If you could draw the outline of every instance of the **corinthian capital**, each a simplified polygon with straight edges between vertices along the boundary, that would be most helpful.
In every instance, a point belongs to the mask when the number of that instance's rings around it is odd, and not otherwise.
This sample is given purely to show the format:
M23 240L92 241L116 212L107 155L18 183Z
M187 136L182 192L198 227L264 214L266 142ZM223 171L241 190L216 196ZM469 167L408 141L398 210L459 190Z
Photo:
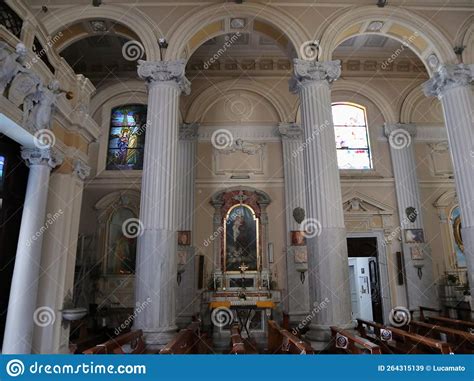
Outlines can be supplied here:
M441 96L445 91L456 87L469 85L473 80L474 64L466 65L468 64L451 64L441 66L431 79L424 83L423 89L426 96Z
M298 90L299 86L304 85L310 82L316 82L327 81L329 84L338 79L341 73L341 64L340 60L328 61L323 62L302 60L303 59L293 59L294 69L293 77L290 81L290 90L294 92Z
M35 148L29 148L23 147L21 151L21 156L26 162L27 166L40 165L48 165L52 169L61 164L62 164L64 157L60 152L54 151L50 148L43 149Z
M190 93L190 82L185 76L185 60L167 61L149 61L139 60L138 73L139 77L143 79L148 83L159 82L175 82L183 92L187 95Z

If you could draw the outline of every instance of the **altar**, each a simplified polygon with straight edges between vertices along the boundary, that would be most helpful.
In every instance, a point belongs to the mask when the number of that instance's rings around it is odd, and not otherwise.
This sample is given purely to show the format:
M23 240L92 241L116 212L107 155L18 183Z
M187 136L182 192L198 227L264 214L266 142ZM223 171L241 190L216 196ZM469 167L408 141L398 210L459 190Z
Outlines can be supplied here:
M212 277L212 290L206 291L203 296L203 309L207 310L212 328L214 344L228 346L231 324L238 322L243 337L251 338L263 344L266 340L267 322L271 319L280 320L282 315L280 307L281 294L272 281L272 273L273 257L267 241L268 233L268 219L266 209L271 201L270 197L262 191L246 187L236 187L219 192L212 197L211 202L215 209L214 220L214 230L220 232L220 237L213 242L214 266Z

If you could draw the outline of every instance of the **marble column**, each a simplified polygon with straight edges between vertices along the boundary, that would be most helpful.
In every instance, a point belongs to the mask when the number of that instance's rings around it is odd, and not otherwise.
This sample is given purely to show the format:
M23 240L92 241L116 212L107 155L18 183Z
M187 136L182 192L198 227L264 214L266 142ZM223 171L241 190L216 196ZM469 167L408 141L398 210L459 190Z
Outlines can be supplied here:
M292 232L301 232L301 225L296 221L293 215L294 208L301 208L306 210L306 200L302 137L304 132L301 127L294 123L282 123L278 126L282 141L284 168L285 192L285 198L286 210L285 210L287 233L286 239L287 245L286 251L287 267L287 285L288 289L287 298L287 306L290 323L297 325L301 323L309 314L309 283L306 276L308 268L307 265L307 246L293 246L291 236Z
M67 294L74 298L74 283L77 245L84 181L90 172L90 168L82 161L77 159L57 170L51 176L47 206L47 215L49 220L53 221L46 232L43 244L43 254L41 262L41 272L37 302L37 308L49 308L54 311L55 319L49 324L35 327L33 349L35 353L49 354L54 353L69 353L69 324L63 324L62 313L63 303ZM83 304L76 307L88 307Z
M51 169L57 166L62 160L61 155L49 149L23 148L21 154L29 167L29 174L16 255L9 302L2 352L4 354L29 354L32 350L33 333L35 324L41 325L55 318L54 311L47 309L36 309L36 305L42 249L43 235L48 226L45 221L45 217L49 182Z
M196 295L197 287L197 281L195 249L192 244L193 219L195 210L194 205L194 192L196 161L196 152L198 132L199 125L195 123L185 123L180 128L179 133L178 156L177 179L178 184L177 201L178 256L178 280L177 303L177 323L180 328L188 325L191 321L193 315L197 312L198 302Z
M177 328L176 324L177 248L176 219L176 208L177 180L176 176L177 164L179 97L182 92L189 93L191 85L184 75L185 60L177 61L139 61L138 75L148 83L148 108L146 138L141 191L140 220L141 229L138 239L136 275L136 301L140 304L148 304L147 308L137 314L134 327L143 330L147 345L151 348L160 348L174 336Z
M384 131L388 139L394 175L400 225L400 231L405 271L408 308L416 310L419 306L438 307L437 296L437 287L434 277L433 263L428 244L424 242L418 243L407 242L405 234L407 229L423 229L422 208L418 182L414 147L415 143L416 129L415 125L395 123L397 124L385 124ZM417 259L421 253L422 259Z
M467 269L472 298L474 294L474 197L473 193L474 187L474 131L472 97L472 89L470 85L473 80L474 64L452 64L441 66L424 85L424 91L427 96L437 96L442 104L445 122L453 165L457 195L459 202L461 213L463 244L467 262ZM474 304L470 307L474 309Z
M291 89L299 94L301 106L301 117L304 139L302 150L304 161L306 184L306 217L301 230L306 230L308 253L311 319L310 330L306 336L313 342L330 342L330 325L345 327L351 325L351 311L347 248L342 202L341 190L331 107L330 84L340 76L340 61L317 62L294 59L294 76L290 83ZM325 301L325 308L318 309L316 313L311 312Z

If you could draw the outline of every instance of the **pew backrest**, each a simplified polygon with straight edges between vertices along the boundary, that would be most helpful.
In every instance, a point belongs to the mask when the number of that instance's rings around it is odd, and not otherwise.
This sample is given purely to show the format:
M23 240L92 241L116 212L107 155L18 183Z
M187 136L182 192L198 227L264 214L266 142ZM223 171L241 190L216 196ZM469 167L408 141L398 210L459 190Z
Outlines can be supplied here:
M333 346L336 351L341 350L347 353L354 354L368 353L373 354L382 354L381 347L364 338L354 335L349 331L332 326L331 328L331 332L333 340Z
M186 328L179 331L175 338L174 338L160 350L159 354L183 354L198 353L198 349L200 340L200 321L194 321Z
M305 354L312 354L315 352L310 345L296 336L286 330L281 328L275 321L269 319L268 324L268 349L270 353Z
M146 346L143 337L143 333L140 329L136 331L132 331L118 336L105 342L106 343L99 344L89 349L84 351L83 354L143 354L146 350Z

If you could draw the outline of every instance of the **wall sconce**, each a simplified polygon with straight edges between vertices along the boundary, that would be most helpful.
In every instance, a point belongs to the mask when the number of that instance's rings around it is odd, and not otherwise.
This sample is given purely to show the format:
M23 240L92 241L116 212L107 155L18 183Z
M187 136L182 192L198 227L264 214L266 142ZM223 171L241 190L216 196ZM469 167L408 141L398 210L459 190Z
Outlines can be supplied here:
M184 265L178 265L177 278L177 282L179 286L182 280L182 275L185 271Z
M423 275L422 268L425 266L422 264L415 264L414 266L417 270L417 274L420 280L421 280Z

